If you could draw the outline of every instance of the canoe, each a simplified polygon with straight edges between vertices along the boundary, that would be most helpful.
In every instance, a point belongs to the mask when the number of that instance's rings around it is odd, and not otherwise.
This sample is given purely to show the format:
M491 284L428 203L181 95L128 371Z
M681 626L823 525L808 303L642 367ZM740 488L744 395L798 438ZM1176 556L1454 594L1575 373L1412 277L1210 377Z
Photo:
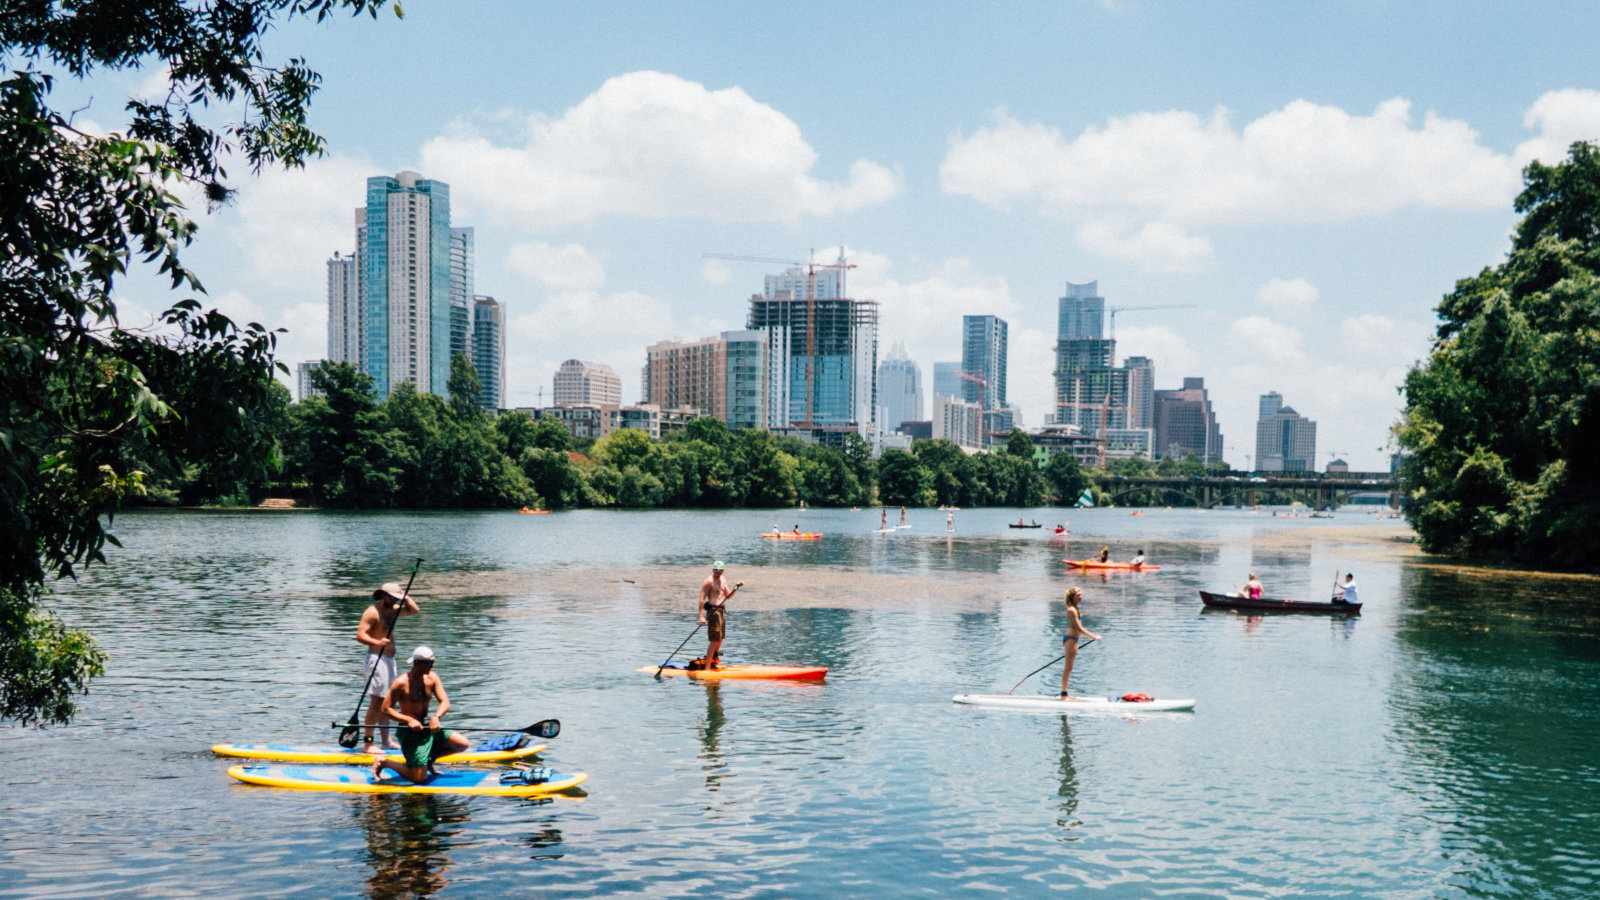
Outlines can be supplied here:
M1146 563L1135 566L1125 562L1100 562L1096 560L1082 560L1064 559L1063 562L1070 568L1089 570L1119 570L1148 572L1149 571L1159 571L1162 566Z
M1044 527L1039 523L1025 524L1009 523L1007 527L1015 529L1036 529Z
M824 536L823 533L813 532L803 532L799 533L789 532L763 532L760 537L770 540L788 540L811 541L821 540Z
M278 762L308 764L339 764L370 765L374 758L360 749L348 749L334 745L299 745L279 743L223 743L211 746L211 752L220 757L267 760ZM548 748L542 743L511 750L481 750L473 749L440 757L439 762L446 764L491 764L516 761L533 757ZM397 750L385 755L389 761L399 763L405 760Z
M386 771L381 779L374 779L369 768L360 766L345 766L257 764L231 766L228 775L247 784L296 790L375 794L444 794L511 797L535 797L572 789L587 780L587 774L551 772L547 781L538 784L506 783L502 780L520 770L504 769L440 769L435 777L424 783L409 782L392 771Z
M1303 601L1267 598L1253 599L1223 594L1213 593L1201 590L1199 595L1207 608L1237 609L1251 611L1265 611L1352 614L1359 615L1362 603L1346 603Z
M660 671L663 676L683 676L703 681L739 680L823 681L829 669L824 666L745 665L736 664L712 670L688 670L679 666L668 666ZM652 666L638 669L639 672L654 674L657 668Z
M954 703L967 705L1075 714L1082 713L1110 713L1117 714L1161 712L1192 711L1197 703L1194 699L1156 699L1142 702L1126 701L1117 696L1076 696L1066 699L1048 696L1017 696L1005 694L957 694L952 698Z
M525 507L518 510L519 514L526 515L549 515L551 510L545 509L533 509Z

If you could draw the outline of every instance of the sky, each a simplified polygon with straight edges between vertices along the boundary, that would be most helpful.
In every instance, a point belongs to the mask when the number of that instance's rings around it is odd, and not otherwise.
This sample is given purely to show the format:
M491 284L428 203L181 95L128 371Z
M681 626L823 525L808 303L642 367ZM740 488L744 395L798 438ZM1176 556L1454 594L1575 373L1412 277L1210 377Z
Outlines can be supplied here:
M1319 468L1336 454L1360 470L1384 469L1405 371L1428 352L1436 302L1459 280L1504 259L1523 164L1558 160L1571 140L1600 138L1600 72L1593 49L1600 7L1577 3L1396 2L1187 4L1121 0L1009 4L811 3L801 7L727 3L572 5L406 0L404 16L287 25L264 41L270 60L303 55L324 78L310 115L330 151L301 170L239 173L237 203L200 217L201 235L186 259L225 312L287 329L279 357L290 365L325 355L325 259L354 247L352 220L366 177L411 169L451 184L454 224L476 227L476 288L508 306L508 407L548 401L553 369L570 356L607 362L622 375L625 401L638 399L646 344L742 327L749 297L775 267L705 259L706 253L830 259L846 248L851 295L881 301L880 355L903 342L930 382L933 361L959 358L962 314L996 313L1010 322L1009 394L1029 427L1042 425L1051 403L1055 310L1066 283L1096 280L1111 306L1192 305L1118 316L1118 356L1152 356L1159 389L1199 375L1211 391L1230 464L1252 464L1257 395L1273 389L1318 425ZM164 73L156 65L61 88L85 121L115 131L125 96L164 93ZM123 286L129 316L162 308L172 299L157 280L138 274Z

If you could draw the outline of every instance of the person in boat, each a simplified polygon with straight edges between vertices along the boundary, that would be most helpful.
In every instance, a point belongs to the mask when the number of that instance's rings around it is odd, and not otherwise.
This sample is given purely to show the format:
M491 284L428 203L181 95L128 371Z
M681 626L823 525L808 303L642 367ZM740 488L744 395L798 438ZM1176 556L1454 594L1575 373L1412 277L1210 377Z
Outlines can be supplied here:
M1337 604L1359 604L1359 597L1353 573L1347 573L1344 582L1336 588L1332 601Z
M416 614L420 611L417 603L398 582L387 582L373 593L372 602L364 611L359 621L355 640L367 648L363 677L368 683L368 707L364 716L365 753L381 754L384 749L398 749L390 726L378 726L382 720L381 701L398 675L392 633L397 617ZM375 728L382 732L381 744L374 737Z
M887 508L881 509L880 524L880 530L888 529Z
M1069 683L1079 645L1079 639L1085 637L1091 640L1100 640L1100 635L1089 630L1083 625L1079 609L1084 594L1079 587L1070 587L1065 594L1067 626L1064 638L1064 664L1059 695L1060 699L1069 699Z
M1132 559L1129 560L1129 565L1134 568L1142 567L1146 561L1145 551L1141 548Z
M708 646L704 658L705 668L720 668L720 648L725 638L726 624L725 602L742 586L742 582L729 587L725 580L725 562L718 560L712 563L712 573L702 584L699 596L699 623L707 626Z
M797 522L793 527L792 534L797 537L801 536L802 533L799 528Z
M1108 563L1110 560L1110 553L1108 545L1103 545L1098 555L1098 561L1101 563Z
M1019 527L1025 527L1026 523L1023 517L1019 516L1019 518L1016 524Z
M1236 595L1242 597L1254 600L1260 600L1264 593L1264 586L1254 571L1250 572L1246 583L1237 590Z
M1058 535L1064 534L1068 531L1064 523L1059 523L1055 528L1054 533Z
M400 748L405 761L393 764L380 754L371 768L374 779L380 778L385 767L390 768L409 781L420 783L432 777L434 763L440 756L469 750L470 742L465 736L444 730L440 723L451 704L441 679L433 670L435 655L429 646L418 646L411 655L409 671L390 685L382 700L382 712L386 718L398 721L405 727L399 729ZM438 708L430 715L430 700L437 700Z

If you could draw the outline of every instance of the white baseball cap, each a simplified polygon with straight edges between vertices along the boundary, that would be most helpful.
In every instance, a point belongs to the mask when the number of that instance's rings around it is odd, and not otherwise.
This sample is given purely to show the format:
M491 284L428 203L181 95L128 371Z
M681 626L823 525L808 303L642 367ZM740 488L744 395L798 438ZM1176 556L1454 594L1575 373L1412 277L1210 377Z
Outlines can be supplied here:
M431 648L425 645L420 645L412 653L410 657L410 662L415 664L418 660L433 663L435 660L435 655Z

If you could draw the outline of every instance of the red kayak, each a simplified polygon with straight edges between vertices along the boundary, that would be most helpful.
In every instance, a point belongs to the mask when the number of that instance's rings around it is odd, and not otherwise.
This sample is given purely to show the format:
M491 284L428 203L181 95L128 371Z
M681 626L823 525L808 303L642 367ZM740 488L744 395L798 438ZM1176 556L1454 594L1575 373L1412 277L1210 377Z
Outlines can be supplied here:
M1244 610L1249 611L1309 612L1359 615L1362 604L1358 603L1302 601L1265 598L1254 599L1232 595L1211 593L1201 590L1199 594L1206 607Z

